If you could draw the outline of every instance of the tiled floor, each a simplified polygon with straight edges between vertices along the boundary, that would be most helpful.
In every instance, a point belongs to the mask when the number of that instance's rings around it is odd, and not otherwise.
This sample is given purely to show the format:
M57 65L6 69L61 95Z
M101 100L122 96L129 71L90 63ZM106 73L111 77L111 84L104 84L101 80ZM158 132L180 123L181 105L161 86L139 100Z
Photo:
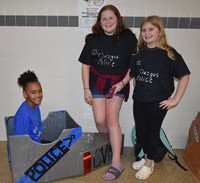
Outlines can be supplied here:
M137 180L134 176L135 172L131 167L131 165L134 159L133 148L127 147L124 150L123 158L123 162L125 166L125 170L124 171L118 179L114 181L110 181L110 182L117 183L143 183L141 182L150 183L199 183L200 181L190 170L186 171L182 170L175 162L171 160L166 156L161 162L156 164L154 173L153 173L149 179L144 181L140 180ZM84 176L69 178L56 181L52 182L53 183L102 183L107 182L102 179L102 176L109 166L107 165L88 174ZM7 161L7 157L6 142L4 141L0 141L0 183L12 183L12 175L9 169ZM183 150L176 150L177 155L181 164L187 168L188 168L187 164L185 162L182 158L182 156Z

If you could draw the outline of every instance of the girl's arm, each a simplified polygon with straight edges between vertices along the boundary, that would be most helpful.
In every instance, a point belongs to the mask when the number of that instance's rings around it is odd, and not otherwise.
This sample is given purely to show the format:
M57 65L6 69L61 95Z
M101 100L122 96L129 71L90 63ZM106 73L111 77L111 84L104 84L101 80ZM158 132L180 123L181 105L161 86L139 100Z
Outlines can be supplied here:
M169 109L175 107L180 101L184 94L189 82L189 75L187 75L183 77L179 80L178 85L173 98L169 98L168 100L163 101L160 103L160 107L163 109Z
M130 68L125 76L120 82L113 86L113 87L116 86L115 94L116 93L118 92L121 91L122 88L132 79L129 75L130 71Z
M89 81L90 69L90 65L82 64L82 80L84 92L84 96L85 102L91 105L92 103L92 95L90 90Z

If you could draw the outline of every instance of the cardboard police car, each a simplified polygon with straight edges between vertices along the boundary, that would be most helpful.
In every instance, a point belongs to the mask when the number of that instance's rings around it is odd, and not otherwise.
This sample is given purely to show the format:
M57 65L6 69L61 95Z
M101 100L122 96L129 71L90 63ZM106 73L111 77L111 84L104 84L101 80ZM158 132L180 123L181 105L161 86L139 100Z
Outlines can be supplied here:
M82 133L82 129L71 117L66 111L57 111L53 112L50 112L47 117L42 123L43 128L42 131L42 142L49 142L47 143L38 143L34 141L27 135L13 135L13 116L9 117L5 117L7 135L8 141L7 145L8 149L8 156L10 168L12 172L13 182L16 183L23 183L46 182L62 179L69 177L84 175L98 168L110 163L112 159L112 152L108 134L100 133Z

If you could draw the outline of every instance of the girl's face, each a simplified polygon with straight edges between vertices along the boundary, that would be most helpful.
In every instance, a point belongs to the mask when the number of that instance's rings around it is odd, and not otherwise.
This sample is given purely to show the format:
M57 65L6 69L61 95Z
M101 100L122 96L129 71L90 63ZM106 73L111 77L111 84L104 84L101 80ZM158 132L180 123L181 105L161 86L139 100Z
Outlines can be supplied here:
M37 105L41 104L41 103L43 96L42 88L40 83L38 82L30 82L32 83L28 83L25 89L25 91L23 91L23 95L27 102L29 106L33 109L34 109L36 104L39 104Z
M159 37L160 33L159 29L155 26L148 22L149 23L145 23L142 27L141 32L142 37L148 48L153 48L157 46L157 44Z
M102 29L104 30L105 34L109 35L113 35L116 31L117 25L117 17L113 11L110 10L106 10L102 12L100 22Z

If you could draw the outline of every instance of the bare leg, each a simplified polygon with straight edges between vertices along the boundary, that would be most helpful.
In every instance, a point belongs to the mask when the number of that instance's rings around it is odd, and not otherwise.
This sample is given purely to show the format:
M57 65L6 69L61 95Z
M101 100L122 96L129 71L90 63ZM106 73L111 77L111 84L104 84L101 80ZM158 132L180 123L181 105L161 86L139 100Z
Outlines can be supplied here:
M96 126L99 132L103 132L106 133L108 131L113 154L111 168L115 168L114 172L115 171L118 171L119 173L116 177L113 173L109 167L109 171L104 174L103 178L106 180L112 180L118 177L123 170L124 168L121 161L121 153L122 139L122 135L121 128L119 122L119 113L122 105L123 99L119 97L115 96L114 95L112 99L107 99L103 98L93 99L92 104L93 110Z
M106 99L104 98L93 98L92 105L93 113L94 117L97 130L102 133L107 133L109 132L108 129L106 118Z
M120 158L121 151L122 139L122 135L121 128L119 122L119 114L123 100L122 98L115 96L111 99L106 100L106 115L107 123L109 131L109 135L112 149L113 153L113 158L112 162L114 163L121 164L121 156Z

